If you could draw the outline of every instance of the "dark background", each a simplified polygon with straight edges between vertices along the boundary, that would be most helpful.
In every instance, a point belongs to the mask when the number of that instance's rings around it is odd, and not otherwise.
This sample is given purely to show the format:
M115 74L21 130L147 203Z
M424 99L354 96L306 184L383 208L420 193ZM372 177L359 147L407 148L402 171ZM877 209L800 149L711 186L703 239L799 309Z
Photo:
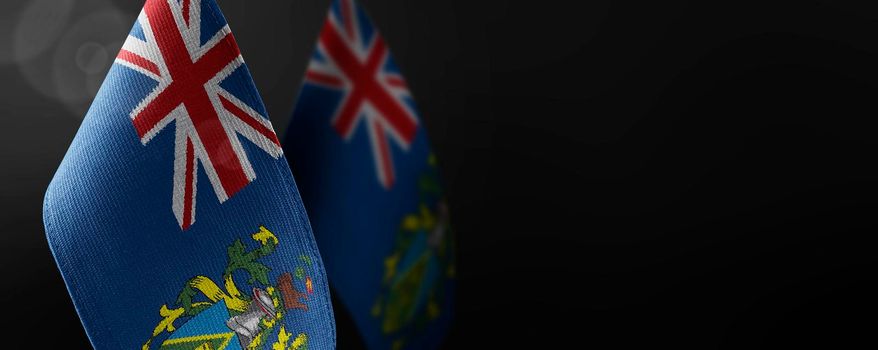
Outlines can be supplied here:
M703 349L745 349L814 346L841 348L864 342L873 345L878 303L875 211L878 207L878 173L874 170L878 107L878 5L848 1L582 1L362 0L390 45L418 101L442 167L459 242L458 316L445 348L635 348L662 346ZM41 218L42 196L98 86L143 2L126 0L0 0L0 193L1 197L0 274L5 340L24 348L88 348L88 344L45 241ZM328 4L327 0L262 1L220 0L279 134L284 133L306 63ZM357 338L341 313L339 349L357 349Z

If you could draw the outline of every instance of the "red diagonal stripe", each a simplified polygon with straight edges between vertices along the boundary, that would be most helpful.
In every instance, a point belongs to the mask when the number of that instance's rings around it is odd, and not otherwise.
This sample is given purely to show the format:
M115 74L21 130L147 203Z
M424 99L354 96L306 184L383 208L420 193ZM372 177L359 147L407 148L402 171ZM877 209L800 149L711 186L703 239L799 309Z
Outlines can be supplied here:
M123 49L119 52L117 57L118 59L126 61L130 63L154 74L158 76L162 76L161 75L159 68L156 64L141 56L127 50Z
M400 76L394 75L390 75L385 78L385 82L389 85L393 87L399 88L403 88L403 89L407 88L407 85L404 79Z
M193 74L193 78L201 85L211 79L215 77L217 73L234 61L240 56L240 51L233 36L229 34L224 37L211 48L208 52L201 56L192 68L195 68L193 72L187 74Z
M158 124L183 102L179 99L180 90L177 85L171 85L157 95L154 100L150 102L147 106L134 117L133 123L139 136L143 138L151 131L158 126Z
M341 106L341 107L333 121L333 125L337 132L345 138L350 136L355 128L355 122L360 111L364 98L359 89L354 88L346 97Z
M406 143L410 143L414 139L417 129L417 125L408 115L407 111L400 105L399 101L390 95L384 89L376 89L371 91L368 97L369 101L382 115L388 122L388 126L396 131L403 139Z
M337 77L327 74L319 72L311 71L310 70L306 72L306 78L308 81L337 88L341 88L344 84L342 80Z
M275 145L280 146L280 143L274 131L264 125L256 120L249 114L221 95L219 96L220 100L224 108L268 139L272 141Z

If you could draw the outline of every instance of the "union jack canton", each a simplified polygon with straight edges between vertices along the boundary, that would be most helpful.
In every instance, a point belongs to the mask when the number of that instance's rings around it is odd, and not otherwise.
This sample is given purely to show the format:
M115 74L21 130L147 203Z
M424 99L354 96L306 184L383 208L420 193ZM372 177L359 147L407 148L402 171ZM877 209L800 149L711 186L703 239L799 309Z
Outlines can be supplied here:
M171 122L176 122L173 200L173 211L181 227L186 230L195 222L195 215L198 162L202 164L218 200L225 202L257 177L237 135L243 136L275 159L282 155L282 148L265 113L250 106L243 100L259 98L255 96L236 96L234 92L247 93L248 89L226 89L221 83L239 70L248 75L243 59L227 25L217 27L215 18L202 18L201 0L183 0L177 4L167 1L151 1L146 4L138 19L140 28L132 31L116 59L116 63L130 68L158 82L158 86L131 112L130 116L142 143L146 145Z
M359 125L363 124L368 132L375 171L380 184L386 188L392 187L395 181L395 173L389 140L393 141L404 150L408 150L414 139L418 128L418 117L410 101L411 95L403 77L396 68L384 39L374 29L360 7L351 0L333 2L333 8L324 24L320 34L317 47L306 72L306 81L344 92L344 98L336 109L331 122L337 133L349 141Z

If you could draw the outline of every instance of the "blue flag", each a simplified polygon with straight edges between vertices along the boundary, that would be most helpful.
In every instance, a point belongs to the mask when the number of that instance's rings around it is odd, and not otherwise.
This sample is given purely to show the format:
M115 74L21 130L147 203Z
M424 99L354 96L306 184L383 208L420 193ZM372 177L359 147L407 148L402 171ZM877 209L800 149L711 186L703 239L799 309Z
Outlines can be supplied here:
M262 102L226 22L214 0L147 0L45 196L44 219L49 243L90 340L96 349L334 349L335 331L326 275L292 176Z
M334 0L321 31L289 129L285 145L313 223L318 244L326 259L327 273L344 306L348 309L370 349L423 349L437 347L450 320L455 269L452 236L434 157L405 80L390 54L386 44L360 6L352 0Z

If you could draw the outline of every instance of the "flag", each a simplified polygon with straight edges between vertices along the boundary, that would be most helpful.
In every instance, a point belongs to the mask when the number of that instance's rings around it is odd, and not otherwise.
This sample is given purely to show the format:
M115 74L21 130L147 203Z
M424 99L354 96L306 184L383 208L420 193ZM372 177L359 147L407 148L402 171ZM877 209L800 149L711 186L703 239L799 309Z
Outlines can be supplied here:
M48 241L88 336L96 349L334 349L335 329L325 272L302 204L281 147L230 29L214 0L147 0L47 191L44 203L44 219Z
M436 348L451 318L455 269L453 242L446 203L440 184L436 161L406 82L389 52L387 44L372 24L361 6L352 0L334 0L309 64L284 144L311 218L318 244L325 257L330 283L351 315L370 349L411 349Z

